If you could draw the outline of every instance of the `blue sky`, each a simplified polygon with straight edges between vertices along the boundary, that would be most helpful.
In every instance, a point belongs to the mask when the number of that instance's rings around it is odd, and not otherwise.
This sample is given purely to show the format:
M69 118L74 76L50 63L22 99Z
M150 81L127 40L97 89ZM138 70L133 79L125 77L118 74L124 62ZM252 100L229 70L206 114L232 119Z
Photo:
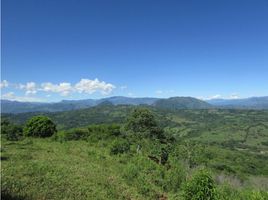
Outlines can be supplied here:
M218 97L231 98L268 95L268 0L262 0L202 0L151 0L47 0L2 0L2 71L1 75L2 98L25 101L58 101L64 99L74 99L99 98L117 95L142 97L143 96L159 97L180 96L191 96L201 98L214 98Z

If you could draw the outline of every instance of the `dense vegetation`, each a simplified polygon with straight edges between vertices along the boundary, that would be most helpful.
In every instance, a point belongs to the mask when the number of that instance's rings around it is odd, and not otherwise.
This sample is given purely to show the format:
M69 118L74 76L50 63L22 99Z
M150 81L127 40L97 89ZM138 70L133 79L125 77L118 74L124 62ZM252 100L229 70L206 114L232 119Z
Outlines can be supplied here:
M36 121L35 113L2 116L1 129L2 140L1 153L2 167L1 171L2 179L2 194L5 198L34 199L186 199L218 199L243 200L258 199L263 200L268 198L268 111L242 110L220 110L216 109L200 110L178 110L174 111L147 106L113 106L105 103L93 108L81 110L56 113L42 113L56 123L58 131L49 138L42 138L26 137L25 130L31 120Z
M172 110L181 109L203 109L210 108L213 106L208 103L204 101L195 98L189 97L170 97L172 98L165 99L161 99L155 102L154 105L155 107L168 109Z
M56 127L56 126L48 117L44 116L35 116L29 120L26 124L24 128L24 132L25 136L40 137L49 137L53 135L53 134L57 132Z

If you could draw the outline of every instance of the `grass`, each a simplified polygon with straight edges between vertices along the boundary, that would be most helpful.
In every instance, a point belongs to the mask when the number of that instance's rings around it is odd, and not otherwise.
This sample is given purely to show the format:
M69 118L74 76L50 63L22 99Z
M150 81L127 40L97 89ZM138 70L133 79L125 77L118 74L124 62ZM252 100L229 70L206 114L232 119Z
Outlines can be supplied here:
M2 139L1 155L2 195L5 199L90 199L180 199L181 187L183 183L196 169L187 169L187 163L181 162L181 158L172 156L168 166L161 166L150 160L143 153L135 155L131 153L118 156L114 156L110 154L110 146L111 140L94 142L81 140L61 142L50 139L26 138L22 141L12 142ZM214 169L214 177L219 186L227 183L232 187L231 191L236 188L234 197L225 199L239 199L244 194L242 191L246 188L252 188L248 191L268 190L268 182L267 175L261 175L267 167L256 158L252 162L249 160L241 160L242 153L238 151L227 150L221 150L216 146L210 146L206 151L215 152L206 166ZM243 162L255 164L259 161L257 175L250 175L253 170L245 171ZM244 175L247 174L245 179L241 179L236 175L228 175L228 170L244 171ZM225 165L217 165L223 163L225 159ZM151 143L147 141L147 147ZM132 152L135 150L132 145ZM180 149L179 154L183 154Z
M19 196L25 199L142 199L133 188L125 184L120 175L120 164L117 160L110 156L106 149L98 147L98 148L92 146L88 143L83 141L73 141L61 143L53 141L49 139L28 139L18 142L4 142L2 149L5 149L0 158L7 158L2 161L2 167L1 171L2 177L2 189L3 193L14 198Z

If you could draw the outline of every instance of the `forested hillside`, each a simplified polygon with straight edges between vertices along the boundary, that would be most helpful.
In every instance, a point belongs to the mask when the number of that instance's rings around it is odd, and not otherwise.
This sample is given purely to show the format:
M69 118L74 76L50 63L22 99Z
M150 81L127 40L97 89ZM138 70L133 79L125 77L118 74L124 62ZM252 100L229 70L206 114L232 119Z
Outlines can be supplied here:
M210 191L211 199L258 199L267 199L268 179L268 111L252 110L233 110L211 109L195 110L185 109L173 110L158 108L151 106L133 106L121 105L115 106L105 103L91 108L72 111L49 113L3 114L2 119L2 160L3 194L7 197L22 197L28 199L57 199L78 197L82 199L94 198L105 199L192 199L196 194L200 194L198 190L199 179L208 177L214 189ZM37 138L41 130L55 130L49 127L50 121L45 122L47 128L38 130L41 125L36 126L37 122L42 124L46 117L33 117L37 115L48 116L56 126L58 131L49 138ZM66 186L70 187L65 193L61 192ZM30 134L37 134L33 138ZM44 131L43 135L48 135ZM208 187L204 185L200 188Z

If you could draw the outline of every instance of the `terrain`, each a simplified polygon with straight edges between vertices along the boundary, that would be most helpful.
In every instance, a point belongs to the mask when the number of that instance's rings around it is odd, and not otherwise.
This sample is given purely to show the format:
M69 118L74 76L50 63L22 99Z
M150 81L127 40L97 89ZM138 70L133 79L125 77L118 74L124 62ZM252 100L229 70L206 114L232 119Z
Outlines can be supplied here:
M184 199L185 185L202 169L209 171L215 182L218 199L266 199L268 194L268 110L219 109L215 108L197 109L170 109L170 107L157 107L153 105L113 105L106 102L100 105L84 109L60 112L39 112L15 114L2 114L2 120L6 120L23 127L27 121L34 116L39 115L48 116L57 126L58 132L50 138L36 138L22 137L15 141L8 140L5 135L2 135L1 153L2 167L2 195L11 199L148 199ZM156 138L139 129L142 125L138 123L138 129L131 133L125 131L133 112L138 109L147 110L153 115L163 135ZM165 163L159 161L167 157Z

